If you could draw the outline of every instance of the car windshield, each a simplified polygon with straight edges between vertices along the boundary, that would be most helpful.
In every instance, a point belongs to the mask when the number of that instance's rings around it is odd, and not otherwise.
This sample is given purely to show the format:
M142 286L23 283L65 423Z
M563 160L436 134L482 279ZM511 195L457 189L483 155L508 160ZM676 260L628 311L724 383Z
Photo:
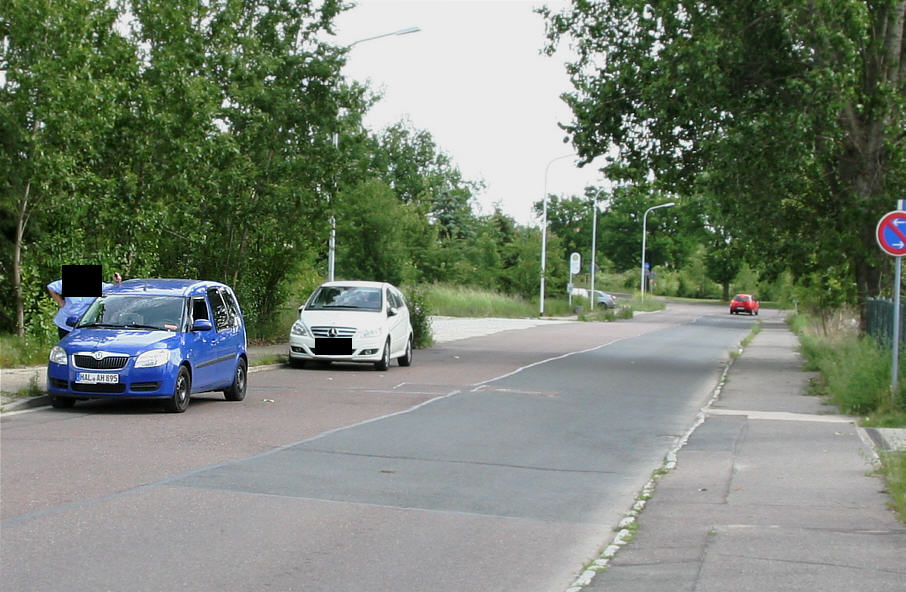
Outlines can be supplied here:
M151 296L107 295L96 299L77 325L78 328L120 328L176 331L183 326L184 298L172 296Z
M749 301L750 297L748 296L742 295L738 295L735 297L735 301L736 300L744 302Z
M338 309L351 310L380 311L382 307L381 289L377 287L337 286L321 286L312 296L306 306L306 310L317 310Z

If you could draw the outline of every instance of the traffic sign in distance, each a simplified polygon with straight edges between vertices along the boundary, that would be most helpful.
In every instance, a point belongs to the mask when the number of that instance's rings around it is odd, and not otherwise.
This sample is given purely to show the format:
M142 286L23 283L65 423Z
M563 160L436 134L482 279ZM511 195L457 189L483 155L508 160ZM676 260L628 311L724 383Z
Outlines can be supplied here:
M877 226L876 235L879 246L887 253L894 256L899 256L906 255L906 211L900 211L898 210L889 212L882 217Z
M581 257L579 253L573 252L570 257L570 273L574 275L580 273L581 261Z

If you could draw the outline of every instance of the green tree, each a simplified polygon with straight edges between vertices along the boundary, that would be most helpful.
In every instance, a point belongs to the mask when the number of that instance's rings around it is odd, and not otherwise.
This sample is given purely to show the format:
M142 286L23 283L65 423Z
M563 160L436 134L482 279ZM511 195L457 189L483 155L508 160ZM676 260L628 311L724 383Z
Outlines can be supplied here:
M0 69L5 74L0 90L0 164L5 172L0 180L0 209L3 213L3 267L8 270L0 280L5 301L14 303L15 318L3 317L0 324L24 335L27 309L37 309L44 283L58 276L60 263L108 263L115 249L114 230L106 224L124 206L116 190L122 173L116 154L129 153L130 140L118 136L117 127L129 105L122 102L133 79L132 50L113 26L118 13L101 0L76 0L64 4L45 1L8 0L0 12ZM23 283L23 275L33 279L30 285Z
M418 243L431 236L432 231L422 215L414 205L401 203L391 188L380 180L370 180L341 195L337 224L337 278L391 282L398 285L419 279L413 263L413 251Z
M643 180L651 174L674 194L711 194L707 209L721 216L736 239L749 244L770 261L781 261L802 276L816 269L839 269L835 284L851 285L850 297L864 298L875 291L879 274L886 262L875 245L873 234L879 216L894 206L894 199L903 195L906 158L906 62L904 58L904 0L843 0L825 3L806 0L684 1L606 0L595 3L577 0L561 14L545 9L551 50L566 35L571 38L579 56L568 68L575 90L564 97L575 117L565 128L585 161L611 154L610 178Z
M641 250L644 213L649 208L676 199L660 193L645 185L625 185L615 189L607 212L598 218L599 235L598 249L606 255L619 272L639 268L641 264ZM680 268L703 238L700 207L692 200L679 200L677 206L655 210L647 217L646 261L653 266L668 264Z
M402 202L424 205L439 225L439 238L444 239L472 238L476 219L472 207L474 192L483 185L479 182L465 180L459 170L451 160L437 145L429 132L415 129L407 122L400 122L385 129L378 136L378 146L373 159L371 169L393 188Z
M578 252L586 257L590 254L592 223L591 199L574 196L564 197L553 195L548 197L547 218L549 231L559 237L567 253ZM543 203L539 201L534 204L533 209L539 217L543 215Z

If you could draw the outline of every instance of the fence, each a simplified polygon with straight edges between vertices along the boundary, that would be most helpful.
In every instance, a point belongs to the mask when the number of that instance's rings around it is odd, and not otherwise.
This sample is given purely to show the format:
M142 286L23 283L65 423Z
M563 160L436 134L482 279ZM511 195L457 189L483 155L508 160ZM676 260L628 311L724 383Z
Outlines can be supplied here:
M865 305L866 331L881 343L887 346L891 346L893 335L893 322L894 304L892 300L886 299L869 298ZM906 305L901 301L900 310L900 344L906 343Z

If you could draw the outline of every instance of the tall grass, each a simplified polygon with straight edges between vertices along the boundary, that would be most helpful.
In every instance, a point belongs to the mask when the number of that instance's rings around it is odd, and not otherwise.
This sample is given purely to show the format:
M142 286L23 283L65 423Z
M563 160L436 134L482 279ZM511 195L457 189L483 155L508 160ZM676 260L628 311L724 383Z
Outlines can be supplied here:
M901 522L906 523L906 452L884 452L880 455L882 463L881 472L888 484L888 490L894 501L890 504L896 512Z
M13 335L0 335L0 367L7 368L46 364L50 350L57 340L43 337L27 336L23 338Z
M477 288L434 284L424 288L423 299L434 315L461 317L488 317L521 318L537 316L538 312L537 306L526 300Z
M821 375L820 391L844 412L849 414L869 417L868 422L875 425L906 424L906 393L904 386L903 363L900 364L899 390L893 397L890 392L891 358L890 351L880 347L873 338L859 335L852 323L827 317L815 319L806 315L794 315L790 320L790 326L799 336L801 345L800 350L807 361L806 369L819 371Z

